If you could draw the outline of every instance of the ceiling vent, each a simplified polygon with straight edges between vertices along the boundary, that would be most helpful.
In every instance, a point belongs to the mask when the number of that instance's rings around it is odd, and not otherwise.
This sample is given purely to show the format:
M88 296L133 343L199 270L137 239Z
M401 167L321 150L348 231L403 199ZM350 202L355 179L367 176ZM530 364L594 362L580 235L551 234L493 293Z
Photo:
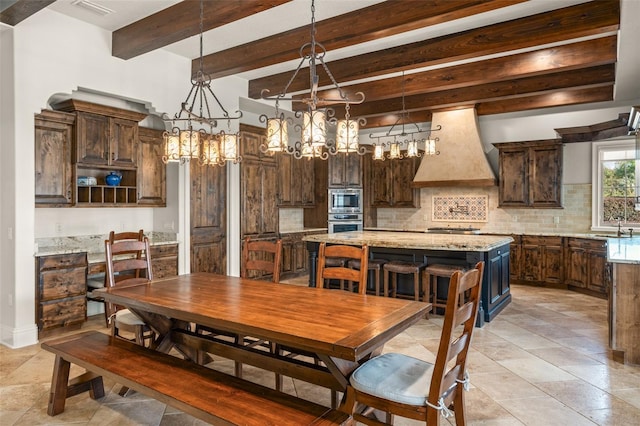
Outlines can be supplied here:
M92 2L87 0L73 0L72 5L80 7L92 12L96 14L101 16L105 16L114 13L114 11L108 8L98 4Z

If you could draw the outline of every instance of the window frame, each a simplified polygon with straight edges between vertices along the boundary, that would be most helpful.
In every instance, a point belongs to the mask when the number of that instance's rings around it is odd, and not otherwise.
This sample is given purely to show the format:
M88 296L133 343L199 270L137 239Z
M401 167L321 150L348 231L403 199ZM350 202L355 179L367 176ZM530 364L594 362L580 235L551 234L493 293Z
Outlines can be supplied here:
M635 139L625 139L614 141L610 141L592 142L592 220L591 229L597 231L614 232L618 230L617 226L604 225L600 221L603 209L603 183L601 179L603 175L602 170L602 153L606 152L622 150L636 150L636 143ZM635 159L636 184L640 184L640 160ZM623 225L625 230L632 228L635 230L640 230L640 226L635 226Z

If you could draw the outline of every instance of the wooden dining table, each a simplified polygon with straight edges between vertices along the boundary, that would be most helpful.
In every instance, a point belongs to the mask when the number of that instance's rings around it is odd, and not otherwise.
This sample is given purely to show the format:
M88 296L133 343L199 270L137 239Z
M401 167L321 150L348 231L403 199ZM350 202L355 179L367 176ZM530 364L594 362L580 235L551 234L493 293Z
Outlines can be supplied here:
M361 363L381 352L384 344L422 318L426 317L431 305L427 303L286 284L282 284L208 273L194 273L155 281L146 284L111 288L102 290L105 300L128 308L145 321L158 334L151 347L164 352L174 348L196 362L203 353L209 353L319 385L337 391L344 392L351 372ZM249 336L296 350L314 354L322 363L306 362L240 343L233 339L218 338L215 334L203 335L193 331L193 323L232 336Z

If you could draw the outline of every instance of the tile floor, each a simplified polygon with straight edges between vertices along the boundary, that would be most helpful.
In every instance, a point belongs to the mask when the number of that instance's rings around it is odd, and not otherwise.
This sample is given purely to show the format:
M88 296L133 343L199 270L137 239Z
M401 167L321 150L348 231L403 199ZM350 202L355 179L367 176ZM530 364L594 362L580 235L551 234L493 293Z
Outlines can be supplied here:
M612 361L608 346L606 301L569 291L514 285L512 289L513 301L494 321L475 331L471 349L469 369L472 387L466 395L469 424L477 425L640 425L640 367L625 366ZM2 425L70 424L89 425L197 425L203 422L138 393L123 399L117 395L119 385L106 381L107 395L100 400L92 401L86 393L69 399L64 413L53 418L46 415L47 402L54 355L35 346L13 350L0 346L0 421ZM437 350L442 317L433 316L428 320L422 321L394 339L384 350L401 352L432 361ZM325 404L329 404L329 391L295 380L287 380L286 391ZM273 386L273 374L245 366L246 378ZM232 362L217 359L210 365L230 373L234 370ZM86 322L84 329L104 329L101 316ZM396 425L413 425L419 423L396 417Z

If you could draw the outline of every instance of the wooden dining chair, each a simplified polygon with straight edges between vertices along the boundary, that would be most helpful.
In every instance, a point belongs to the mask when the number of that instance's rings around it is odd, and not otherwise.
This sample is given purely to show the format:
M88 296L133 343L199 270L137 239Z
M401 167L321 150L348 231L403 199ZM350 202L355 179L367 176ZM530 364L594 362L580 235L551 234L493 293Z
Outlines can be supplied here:
M328 281L333 279L338 280L342 283L348 283L348 289L352 291L352 287L353 283L357 284L358 294L366 294L368 271L368 247L366 244L361 247L345 245L326 245L326 243L321 243L319 249L317 264L316 287L321 288L328 284ZM358 260L360 269L352 269L348 267L348 263L353 260ZM336 262L332 259L342 259L344 262Z
M253 240L249 237L246 237L243 242L242 258L241 265L241 277L246 278L252 278L252 272L257 272L261 275L271 275L273 283L279 283L282 263L282 239L277 239L276 241L260 240Z
M430 426L438 425L441 415L446 418L454 414L457 425L466 425L464 395L462 391L468 389L469 378L466 369L467 356L478 310L484 262L478 262L474 268L466 272L456 271L451 278L440 343L436 358L435 365L400 353L387 353L367 361L353 372L347 389L343 408L352 413L354 420L370 425L392 424L394 415L423 421ZM374 409L386 412L386 418L384 423L374 418ZM458 306L461 299L466 301Z
M152 280L152 272L149 240L143 235L142 230L138 233L117 233L111 232L109 239L105 240L106 270L106 287L122 286L148 282ZM122 337L120 330L132 332L136 343L144 346L147 340L152 341L155 334L144 322L129 310L110 303L105 303L105 310L111 326L113 336Z

